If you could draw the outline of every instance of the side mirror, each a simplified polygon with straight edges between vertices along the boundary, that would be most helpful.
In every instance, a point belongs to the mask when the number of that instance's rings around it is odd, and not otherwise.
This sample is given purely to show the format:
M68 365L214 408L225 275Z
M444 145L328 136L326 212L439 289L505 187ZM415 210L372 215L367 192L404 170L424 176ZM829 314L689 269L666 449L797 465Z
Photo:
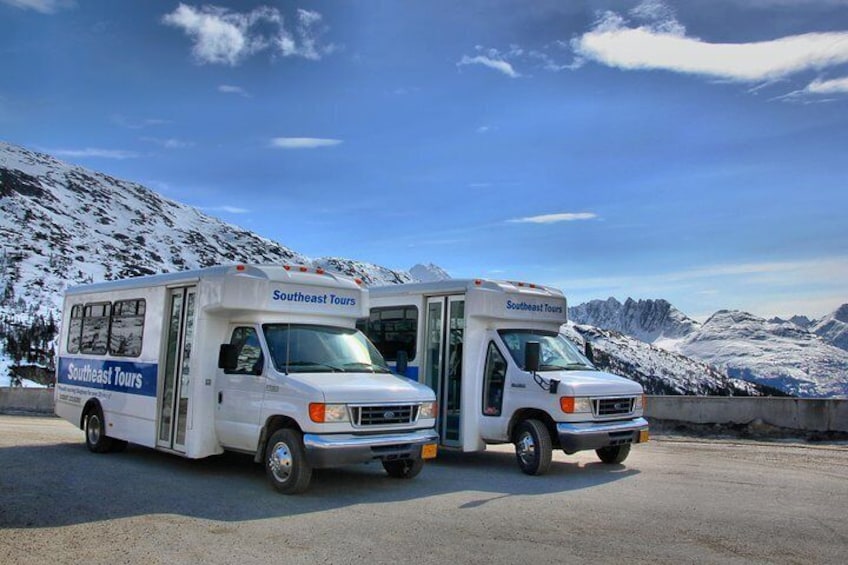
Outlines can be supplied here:
M238 361L238 346L231 344L222 344L219 351L218 368L223 369L226 371L233 371L236 369Z
M396 354L396 372L401 375L406 376L408 365L408 353L404 350L398 350Z
M525 354L524 367L525 371L534 373L538 371L540 363L540 343L535 341L530 341L525 344Z
M594 363L594 355L593 348L590 342L586 340L584 348L584 355L590 362Z

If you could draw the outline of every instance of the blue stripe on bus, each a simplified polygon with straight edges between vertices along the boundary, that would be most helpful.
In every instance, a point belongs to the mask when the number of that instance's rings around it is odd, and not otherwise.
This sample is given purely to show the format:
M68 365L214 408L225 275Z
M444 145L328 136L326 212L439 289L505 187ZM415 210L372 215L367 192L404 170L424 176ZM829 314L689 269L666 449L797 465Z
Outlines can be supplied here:
M157 385L158 364L101 359L71 358L63 357L59 359L57 378L58 384L86 387L96 389L146 396L156 397Z
M397 365L395 364L394 366L390 366L390 369L396 373L406 377L413 381L418 382L419 372L419 367L415 366L408 366L405 374L397 372Z

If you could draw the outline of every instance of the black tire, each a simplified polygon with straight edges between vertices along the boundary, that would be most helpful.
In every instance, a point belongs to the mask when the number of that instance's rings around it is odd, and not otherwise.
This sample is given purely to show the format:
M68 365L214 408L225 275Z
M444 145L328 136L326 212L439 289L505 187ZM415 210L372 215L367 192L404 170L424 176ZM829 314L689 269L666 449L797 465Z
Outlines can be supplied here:
M111 450L113 445L113 439L107 436L106 431L105 422L101 407L98 405L91 408L88 412L85 418L85 436L86 444L89 450L95 453L105 453Z
M630 452L631 446L630 444L625 444L623 445L613 446L597 449L596 453L601 461L606 464L620 464L626 459Z
M522 471L529 475L541 475L546 473L550 466L552 458L552 444L549 432L545 425L538 420L530 419L521 422L517 427L515 433L515 445L517 462Z
M312 475L312 468L306 459L301 433L293 429L285 428L276 431L268 441L265 452L265 466L266 474L272 486L279 492L285 494L295 494L304 492L309 486Z
M385 470L390 477L402 479L410 479L415 477L420 473L424 466L424 459L419 458L415 459L408 459L385 461L381 461Z

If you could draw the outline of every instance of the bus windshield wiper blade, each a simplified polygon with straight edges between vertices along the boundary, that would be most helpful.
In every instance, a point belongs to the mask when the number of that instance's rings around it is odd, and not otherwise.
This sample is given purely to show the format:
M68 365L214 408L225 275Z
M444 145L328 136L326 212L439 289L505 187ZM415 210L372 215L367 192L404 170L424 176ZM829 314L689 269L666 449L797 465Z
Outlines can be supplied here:
M362 362L351 362L343 364L345 368L354 366L369 369L373 372L378 373L389 373L391 372L387 367L376 365L372 363Z
M343 368L334 366L329 364L319 362L305 361L294 361L288 363L287 366L290 370L291 367L322 367L327 368L335 372L344 372Z

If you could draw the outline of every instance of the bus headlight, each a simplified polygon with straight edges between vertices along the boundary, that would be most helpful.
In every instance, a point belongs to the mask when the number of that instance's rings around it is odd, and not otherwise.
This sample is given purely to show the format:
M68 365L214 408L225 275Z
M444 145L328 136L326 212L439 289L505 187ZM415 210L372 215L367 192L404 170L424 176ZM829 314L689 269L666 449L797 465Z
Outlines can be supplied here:
M574 397L566 396L560 398L560 406L562 411L569 414L576 413L592 413L592 405L589 397Z
M643 410L645 405L645 394L638 396L635 398L634 405L633 409L634 411Z
M310 419L314 422L319 423L331 423L346 422L349 420L346 404L336 404L310 403L309 408Z
M429 402L420 404L419 415L419 419L432 419L436 417L437 410L437 406L436 402Z

